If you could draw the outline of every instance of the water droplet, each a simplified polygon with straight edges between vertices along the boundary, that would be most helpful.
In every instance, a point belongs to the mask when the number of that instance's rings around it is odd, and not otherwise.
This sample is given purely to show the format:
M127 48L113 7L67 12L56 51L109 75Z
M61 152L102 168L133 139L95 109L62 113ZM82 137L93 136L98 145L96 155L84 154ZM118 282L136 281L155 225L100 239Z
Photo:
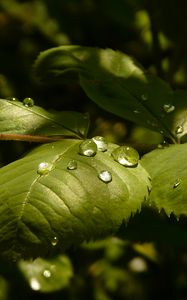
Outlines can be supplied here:
M68 162L67 169L69 170L73 170L77 169L77 162L75 160L71 160Z
M142 93L141 98L143 101L147 101L148 99L148 95L144 94L143 95Z
M39 175L43 175L47 174L53 169L53 165L50 163L46 162L42 162L38 165L37 172Z
M175 132L176 134L180 134L183 133L183 127L184 126L181 125L177 126Z
M34 105L34 100L31 98L28 97L24 99L23 102L24 106L27 107L33 107Z
M31 278L30 283L31 288L35 291L41 290L40 289L40 285L39 281L35 278Z
M58 244L58 240L59 241L57 236L54 236L51 240L51 242L52 246L56 246Z
M101 136L96 136L92 138L92 139L97 146L97 150L100 151L104 152L105 151L108 149L108 144L105 138Z
M140 114L141 112L138 110L137 110L132 111L136 114Z
M112 181L112 175L109 171L105 170L104 170L100 172L98 176L100 180L106 183L108 183Z
M173 186L174 189L178 187L181 183L181 180L179 179L177 179Z
M138 152L133 148L128 146L121 146L117 148L112 152L112 155L115 161L116 161L122 165L128 167L133 167L137 165L138 164L139 156Z
M160 130L160 134L164 134L164 131L162 130Z
M20 100L16 97L8 97L7 100L12 101L18 101Z
M84 141L79 145L79 154L90 157L95 156L95 155L97 151L97 146L95 142L91 139L88 139Z
M51 276L51 271L47 269L46 268L43 272L43 276L46 278L50 278Z
M163 149L167 147L169 147L169 143L168 143L165 141L161 142L163 143L158 144L157 148L159 149Z
M175 106L171 104L165 104L163 105L163 109L166 113L170 113L173 112L175 110Z

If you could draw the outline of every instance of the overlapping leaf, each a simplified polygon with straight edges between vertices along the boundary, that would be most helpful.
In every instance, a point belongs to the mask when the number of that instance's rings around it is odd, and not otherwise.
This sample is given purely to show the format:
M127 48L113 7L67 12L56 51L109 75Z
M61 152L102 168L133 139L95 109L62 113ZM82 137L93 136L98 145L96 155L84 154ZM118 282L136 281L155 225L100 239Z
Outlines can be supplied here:
M130 120L153 130L160 132L169 137L174 141L178 141L183 135L187 133L187 104L186 99L187 93L183 91L173 92L169 86L165 82L158 78L147 74L135 61L125 54L109 49L105 50L101 49L76 46L63 46L44 51L37 59L35 65L36 74L42 81L47 82L51 81L62 82L66 76L78 74L81 85L88 96L100 106L104 109L113 113L119 116Z
M183 215L187 215L187 179L187 162L186 158L187 148L187 144L183 144L181 145L174 145L164 149L159 149L155 150L144 156L142 162L144 166L150 174L152 178L152 190L150 196L150 201L156 205L159 210L164 209L169 216L173 212L177 216Z
M63 141L43 145L34 150L24 158L17 161L0 169L0 244L1 254L9 259L17 259L20 257L31 257L44 256L54 252L59 252L63 249L86 240L97 238L104 236L113 232L119 227L123 220L126 220L141 207L141 203L147 195L150 184L147 173L140 163L135 168L128 168L121 165L113 159L110 153L117 145L110 144L108 152L99 152L93 157L89 157L79 154L79 146L81 142L77 140L65 140ZM112 176L112 180L107 183L103 181L99 178L99 173L104 170L110 172ZM39 164L42 162L50 164L50 169L42 174L37 172ZM68 164L72 160L77 162L77 167L70 170L67 168Z
M89 122L88 117L76 112L65 111L61 112L55 112L51 113L47 111L42 108L35 105L31 107L25 106L22 102L16 101L12 101L0 99L0 134L30 134L50 136L53 135L62 135L78 137L82 136L86 136L88 128Z

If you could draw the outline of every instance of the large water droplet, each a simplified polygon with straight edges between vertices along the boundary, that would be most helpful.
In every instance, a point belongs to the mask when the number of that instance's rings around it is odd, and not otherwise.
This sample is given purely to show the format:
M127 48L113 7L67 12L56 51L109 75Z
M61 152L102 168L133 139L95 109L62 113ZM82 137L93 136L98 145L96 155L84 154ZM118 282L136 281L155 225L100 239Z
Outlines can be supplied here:
M24 106L27 107L33 107L34 105L34 100L31 98L28 97L24 99L23 102Z
M40 285L39 281L35 278L31 278L30 283L31 288L35 291L41 290L40 289Z
M51 242L52 246L56 246L58 244L58 240L59 241L57 236L54 236L51 240Z
M176 134L180 134L183 133L183 127L184 126L181 125L177 126L175 132Z
M43 276L46 278L50 278L51 276L51 271L47 269L46 268L43 272Z
M97 152L97 146L95 142L91 139L88 139L84 141L79 145L79 154L90 157L95 156L95 155Z
M71 160L68 162L67 169L69 170L73 170L77 169L77 162L75 160Z
M173 112L175 110L175 106L171 104L165 104L163 105L163 109L166 113L170 113Z
M138 152L133 148L128 146L121 146L112 151L112 155L115 161L116 161L122 165L128 167L133 167L137 165L138 164L139 156Z
M174 184L173 187L174 189L178 187L181 183L181 180L179 179L177 179Z
M100 151L104 152L105 151L108 149L108 144L105 138L101 136L96 136L92 138L92 139L97 146L97 150Z
M112 175L109 171L105 170L104 170L100 172L98 176L100 180L106 183L108 183L112 181Z
M39 175L43 175L47 174L53 169L53 165L50 163L46 162L42 162L38 165L37 172Z

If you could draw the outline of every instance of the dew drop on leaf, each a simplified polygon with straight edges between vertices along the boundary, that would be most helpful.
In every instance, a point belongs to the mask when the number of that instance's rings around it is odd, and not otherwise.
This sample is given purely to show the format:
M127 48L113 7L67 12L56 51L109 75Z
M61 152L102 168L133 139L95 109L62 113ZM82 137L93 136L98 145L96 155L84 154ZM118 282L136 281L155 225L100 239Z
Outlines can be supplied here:
M52 170L53 166L51 163L46 162L42 162L38 165L37 172L39 175L43 175L47 174Z
M24 106L27 107L33 107L34 105L34 100L31 98L28 97L24 99L23 102Z
M168 143L165 141L161 142L163 143L158 144L157 148L159 149L163 149L169 147L169 143Z
M177 126L175 132L176 134L180 134L183 133L183 127L184 126L181 125Z
M147 101L148 100L148 96L146 94L142 94L141 97L141 98L143 101Z
M140 114L141 112L138 110L137 110L132 111L136 114Z
M43 276L46 278L50 278L51 276L51 271L47 269L46 268L43 272Z
M71 160L68 162L67 169L69 170L73 170L77 169L77 162L75 160Z
M97 152L97 146L95 142L91 139L88 139L84 141L79 145L79 154L90 157L95 156Z
M177 179L174 184L173 187L174 189L178 187L181 183L181 180L179 179Z
M137 165L138 164L139 156L138 152L133 148L129 146L121 146L112 151L112 155L115 161L116 161L120 164L127 167L133 167Z
M20 100L16 97L8 97L7 100L12 101L18 101Z
M54 236L51 240L51 244L52 246L56 246L58 244L58 240L59 241L57 236Z
M35 278L31 278L30 283L31 288L35 291L41 290L40 289L40 285L39 281Z
M108 183L112 181L112 175L109 171L105 170L104 170L100 172L98 176L100 180L106 183Z
M97 150L100 151L105 152L103 151L107 151L108 147L108 144L105 138L101 136L96 136L92 138L92 139L97 146Z
M175 110L175 106L171 104L165 104L163 105L163 109L166 113L170 113L173 112Z

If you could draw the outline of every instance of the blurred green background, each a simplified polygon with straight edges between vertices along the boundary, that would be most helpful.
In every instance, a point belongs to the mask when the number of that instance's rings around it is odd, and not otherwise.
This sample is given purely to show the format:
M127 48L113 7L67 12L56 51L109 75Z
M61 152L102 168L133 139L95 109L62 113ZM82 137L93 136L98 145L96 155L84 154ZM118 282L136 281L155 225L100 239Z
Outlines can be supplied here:
M89 136L103 135L113 142L151 143L156 144L163 141L162 136L123 120L103 111L88 99L78 84L65 82L62 86L40 86L33 76L32 67L33 63L40 51L61 45L76 44L87 46L109 48L120 50L132 56L143 65L146 70L161 77L170 83L172 87L187 88L187 2L183 0L88 0L0 0L0 98L16 97L21 100L27 97L32 97L37 105L50 109L63 110L74 110L85 113L89 112L91 120ZM61 278L66 282L58 287L51 280L52 276L45 276L44 286L48 286L48 292L43 292L37 286L33 287L28 273L18 265L12 266L1 260L0 267L0 300L25 299L108 300L128 299L137 300L175 299L183 300L187 299L187 281L186 220L177 221L174 217L167 219L163 212L159 215L149 210L131 220L128 227L121 230L118 237L114 237L101 241L82 245L77 249L72 249L68 255L72 274ZM1 142L0 149L0 165L2 166L18 158L30 149L33 145L17 142Z

